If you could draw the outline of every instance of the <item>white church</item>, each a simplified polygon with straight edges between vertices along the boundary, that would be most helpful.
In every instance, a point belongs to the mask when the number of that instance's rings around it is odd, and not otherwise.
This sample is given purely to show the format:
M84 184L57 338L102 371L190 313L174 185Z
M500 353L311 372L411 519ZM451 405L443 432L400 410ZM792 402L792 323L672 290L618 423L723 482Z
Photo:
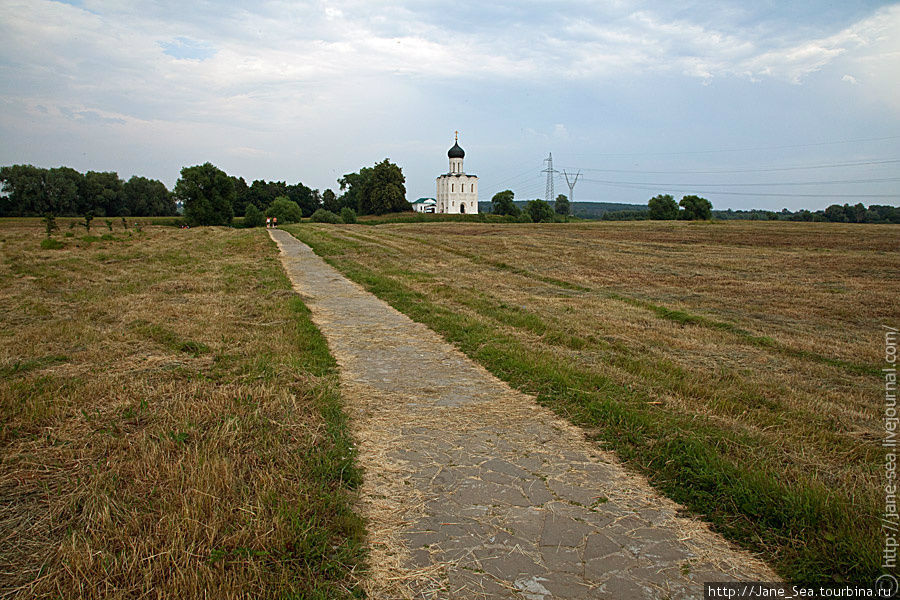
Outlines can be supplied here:
M447 214L478 214L478 176L466 174L463 169L464 150L458 145L458 133L456 131L455 144L448 152L450 172L440 175L436 180L436 199L435 212Z

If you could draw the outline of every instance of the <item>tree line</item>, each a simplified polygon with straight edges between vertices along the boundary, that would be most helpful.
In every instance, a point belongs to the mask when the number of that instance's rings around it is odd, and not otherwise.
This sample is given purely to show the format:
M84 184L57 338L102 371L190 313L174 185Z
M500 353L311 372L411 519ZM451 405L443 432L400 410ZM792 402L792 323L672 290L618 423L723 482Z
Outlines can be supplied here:
M301 183L289 184L284 181L253 180L249 185L242 177L231 176L210 163L183 168L174 189L170 192L161 181L135 176L124 182L115 172L80 172L69 167L43 168L25 164L0 167L0 217L55 215L62 216L92 215L101 217L160 216L176 215L178 203L183 207L186 221L190 224L227 225L236 217L250 217L253 223L266 216L278 216L280 222L293 222L322 210L328 213L349 215L344 209L363 215L406 211L412 209L406 199L405 179L399 166L386 160L345 175L338 180L340 194L328 188L322 193Z
M2 189L0 196L0 217L37 216L49 213L64 216L72 216L90 214L98 216L160 216L176 214L176 205L172 195L163 183L157 180L134 176L125 182L114 172L100 172L90 171L83 173L68 167L46 169L29 165L13 165L0 168L0 182Z
M279 223L291 223L310 216L324 222L355 221L356 215L380 214L412 210L406 199L405 179L399 166L386 159L370 167L363 167L357 172L345 174L338 181L341 193L328 189L321 193L300 183L289 185L284 182L253 181L249 187L243 178L231 176L210 163L184 168L174 190L175 198L183 202L185 220L192 225L229 225L235 216L244 217L245 225L256 226L264 223L266 217L276 217Z

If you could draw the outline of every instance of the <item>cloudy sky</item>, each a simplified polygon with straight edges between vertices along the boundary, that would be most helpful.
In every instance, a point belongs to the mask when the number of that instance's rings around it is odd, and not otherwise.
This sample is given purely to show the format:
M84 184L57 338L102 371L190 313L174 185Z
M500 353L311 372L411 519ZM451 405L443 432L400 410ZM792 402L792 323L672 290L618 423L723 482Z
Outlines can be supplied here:
M124 179L139 173L173 185L181 167L210 161L233 175L334 188L338 176L388 157L404 169L409 199L434 195L434 177L447 170L446 152L457 129L466 152L466 171L480 175L481 200L510 187L520 199L544 197L543 159L552 151L556 169L582 173L574 199L643 203L655 193L700 193L718 208L821 208L833 203L900 204L900 3L870 0L580 1L327 1L197 2L0 0L0 164L68 165L81 170L116 170ZM569 191L559 174L555 193Z

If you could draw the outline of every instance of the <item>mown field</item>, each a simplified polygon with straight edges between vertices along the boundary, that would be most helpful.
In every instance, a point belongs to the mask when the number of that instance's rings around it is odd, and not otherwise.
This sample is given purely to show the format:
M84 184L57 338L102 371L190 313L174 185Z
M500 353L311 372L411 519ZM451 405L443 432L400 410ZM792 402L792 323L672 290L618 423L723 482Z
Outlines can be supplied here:
M597 443L614 449L630 466L646 474L656 487L710 522L728 538L762 555L790 581L872 581L880 572L879 502L883 502L884 453L880 447L884 325L900 326L900 231L897 227L799 223L644 223L580 224L411 223L370 226L293 225L286 228L353 279L415 319L432 327L498 376L581 425Z
M341 408L334 363L325 343L282 271L276 248L265 231L216 228L181 229L146 225L139 231L95 222L91 234L61 219L60 249L41 249L44 234L39 219L0 221L0 598L346 598L360 596L356 583L363 557L364 524L351 510L353 491L360 481Z

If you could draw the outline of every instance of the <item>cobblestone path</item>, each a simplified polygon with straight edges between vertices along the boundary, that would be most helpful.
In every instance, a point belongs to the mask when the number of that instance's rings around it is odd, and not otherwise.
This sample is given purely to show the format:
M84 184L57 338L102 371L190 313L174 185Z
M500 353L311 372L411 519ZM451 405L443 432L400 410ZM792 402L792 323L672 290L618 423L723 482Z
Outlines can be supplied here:
M423 325L415 323L338 273L287 232L273 230L286 271L313 314L340 366L342 391L354 429L365 474L359 509L369 519L370 572L364 584L372 598L515 598L531 600L582 598L701 598L703 581L776 580L776 576L751 555L732 547L697 520L678 516L679 506L659 495L641 478L625 470L614 455L585 440L580 430L536 404L534 398L512 390Z

